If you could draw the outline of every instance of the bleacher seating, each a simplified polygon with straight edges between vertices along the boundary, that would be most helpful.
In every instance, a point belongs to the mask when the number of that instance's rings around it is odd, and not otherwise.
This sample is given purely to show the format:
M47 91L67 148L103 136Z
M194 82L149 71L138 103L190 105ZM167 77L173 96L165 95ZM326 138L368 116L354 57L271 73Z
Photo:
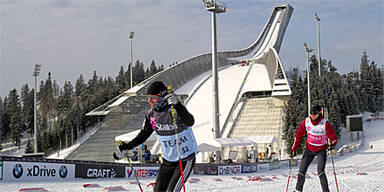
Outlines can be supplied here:
M284 102L287 97L269 97L251 98L246 100L243 109L235 120L230 137L236 137L259 136L275 136L278 140L278 142L273 144L272 148L274 153L281 149L277 146L281 146L281 136L283 125L283 112ZM265 145L258 145L258 152L264 152L266 147Z

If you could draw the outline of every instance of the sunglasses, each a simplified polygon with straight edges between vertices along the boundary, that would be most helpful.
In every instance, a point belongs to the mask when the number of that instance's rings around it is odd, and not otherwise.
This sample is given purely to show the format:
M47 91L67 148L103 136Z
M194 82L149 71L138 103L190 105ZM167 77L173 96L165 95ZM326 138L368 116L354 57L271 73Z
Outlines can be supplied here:
M318 112L319 113L315 112L311 112L310 114L314 115L321 114L322 114L322 111Z
M151 99L155 99L159 97L159 95L147 95L147 98Z

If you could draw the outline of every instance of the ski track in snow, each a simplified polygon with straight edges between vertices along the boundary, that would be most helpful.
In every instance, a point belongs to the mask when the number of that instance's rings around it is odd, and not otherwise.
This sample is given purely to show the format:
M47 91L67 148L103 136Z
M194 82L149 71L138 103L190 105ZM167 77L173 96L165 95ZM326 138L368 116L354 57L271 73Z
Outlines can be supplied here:
M346 192L375 192L384 191L384 131L383 121L373 121L371 122L364 122L364 144L362 149L335 158L335 165L339 187L339 191ZM196 183L186 183L186 191L193 192L276 192L286 191L287 177L289 173L289 168L276 170L236 175L217 176L199 175L191 175L191 178L197 178L201 180ZM0 191L17 191L22 188L42 187L49 191L61 191L65 192L74 191L103 191L104 187L113 186L121 186L128 191L140 191L137 184L128 184L135 179L78 179L74 180L61 182L0 182ZM309 176L306 180L304 187L304 191L309 192L316 192L321 191L320 183L318 178L315 174L317 173L316 164L312 164L309 168L307 174ZM330 156L328 156L326 170L330 191L337 191ZM299 167L297 166L292 168L292 178L291 178L288 191L294 191L296 183L296 178ZM140 179L141 184L144 191L152 191L152 187L147 187L148 184L154 182L156 179ZM248 181L249 177L260 176L264 178L278 177L270 181ZM102 187L88 189L84 189L82 185L88 183L97 183ZM358 175L358 173L367 173L367 175ZM223 181L212 181L219 178ZM232 179L234 177L242 179L240 180ZM373 143L373 150L369 147Z

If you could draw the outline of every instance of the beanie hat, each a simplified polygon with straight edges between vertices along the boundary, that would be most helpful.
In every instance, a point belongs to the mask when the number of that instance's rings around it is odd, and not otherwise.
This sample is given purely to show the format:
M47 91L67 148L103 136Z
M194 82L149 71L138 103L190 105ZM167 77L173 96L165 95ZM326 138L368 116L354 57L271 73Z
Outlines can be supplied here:
M147 91L147 95L156 95L160 94L160 96L165 96L167 93L167 87L160 81L156 81L154 82L149 86Z
M321 106L317 105L312 105L310 111L310 113L316 115L314 114L319 114L323 111L322 110Z

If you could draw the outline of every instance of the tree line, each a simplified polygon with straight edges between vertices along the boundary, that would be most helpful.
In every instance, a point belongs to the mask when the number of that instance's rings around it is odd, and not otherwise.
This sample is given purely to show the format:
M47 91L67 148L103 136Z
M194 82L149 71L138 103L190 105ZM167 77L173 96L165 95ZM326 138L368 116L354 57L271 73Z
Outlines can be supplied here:
M314 54L310 59L310 84L311 104L318 104L328 109L328 119L339 136L341 127L346 125L346 116L358 114L362 112L369 112L376 113L384 110L384 94L383 90L384 74L384 68L380 69L374 61L369 61L367 54L364 50L361 60L359 71L353 71L346 74L340 74L330 60L321 59L321 78L318 74L318 61ZM283 118L284 125L283 130L283 138L286 142L286 153L290 155L290 150L293 144L297 130L302 121L308 116L307 85L307 79L306 75L302 76L298 69L294 68L291 75L291 84L292 96L284 108L285 114ZM303 139L299 148L298 153L302 153L305 140Z
M39 138L38 139L38 151L48 154L59 149L61 144L65 147L69 147L86 132L88 128L95 125L99 121L101 117L87 117L84 115L130 88L130 63L126 70L122 65L118 74L115 78L98 76L96 71L93 72L93 76L86 82L82 74L79 76L74 85L69 81L65 81L61 89L49 71L47 79L41 81L39 87L37 94L37 121ZM22 138L31 138L34 133L34 89L25 84L21 89L20 96L16 89L11 90L7 96L3 98L0 97L0 141L11 140L15 145L20 147ZM149 77L164 69L163 65L157 67L153 59L148 68L144 69L144 64L138 60L133 67L133 85L137 84ZM34 151L32 141L28 140L25 152L29 153Z

